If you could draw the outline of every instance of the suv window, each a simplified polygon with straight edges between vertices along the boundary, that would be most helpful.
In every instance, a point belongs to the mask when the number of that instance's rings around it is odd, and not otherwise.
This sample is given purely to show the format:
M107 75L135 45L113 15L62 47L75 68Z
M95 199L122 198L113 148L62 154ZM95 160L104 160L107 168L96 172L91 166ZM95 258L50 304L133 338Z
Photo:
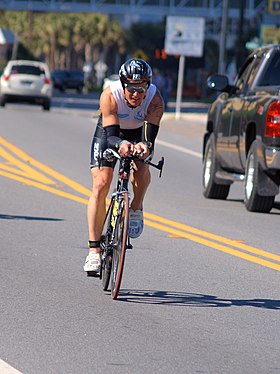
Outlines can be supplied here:
M255 60L256 61L252 68L252 69L249 76L247 84L249 88L252 84L253 83L258 72L261 65L260 60L261 62L261 56L257 56Z
M43 69L40 68L40 67L29 65L13 65L11 70L11 74L23 74L41 76L39 75L45 74Z
M268 63L264 72L258 84L260 86L279 86L280 84L280 53L278 50L273 56L271 59L270 63Z
M241 71L236 82L236 86L240 92L245 90L243 89L245 89L248 76L249 72L250 72L255 61L255 59L254 58L250 58L252 59L248 60L245 66L244 65Z

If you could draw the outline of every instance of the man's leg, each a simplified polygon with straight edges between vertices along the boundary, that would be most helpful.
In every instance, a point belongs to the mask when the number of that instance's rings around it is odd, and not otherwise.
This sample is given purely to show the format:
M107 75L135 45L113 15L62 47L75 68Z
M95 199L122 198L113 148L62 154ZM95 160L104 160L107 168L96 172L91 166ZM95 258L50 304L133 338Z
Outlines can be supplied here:
M148 165L142 163L138 166L137 171L133 171L131 180L133 188L134 196L131 205L129 217L129 234L130 238L136 238L140 236L143 230L143 203L146 192L148 187L150 183L151 177Z
M99 241L100 239L106 212L106 198L108 194L113 175L113 168L109 167L101 167L100 169L96 168L92 168L93 185L92 192L89 200L87 214L88 219L89 239L91 241Z
M131 207L134 211L143 209L143 203L145 195L151 180L151 176L150 172L149 167L147 164L141 163L137 163L137 170L132 172L131 180L133 188L133 192L134 194L133 199L131 203Z
M88 275L91 272L95 273L100 271L101 260L100 251L100 239L102 231L104 221L106 213L106 197L108 193L112 179L113 175L113 168L109 167L103 167L99 168L93 168L92 170L93 184L92 193L89 200L88 207L88 218L89 240L89 253L86 259L84 267L84 271L88 272Z

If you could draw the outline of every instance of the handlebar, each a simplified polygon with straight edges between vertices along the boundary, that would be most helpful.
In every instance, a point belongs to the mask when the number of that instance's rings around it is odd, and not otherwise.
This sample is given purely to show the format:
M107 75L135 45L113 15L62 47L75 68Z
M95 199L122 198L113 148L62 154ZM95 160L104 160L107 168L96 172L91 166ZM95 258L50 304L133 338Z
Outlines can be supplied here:
M150 155L145 159L141 159L136 155L131 155L126 157L122 157L114 150L108 147L105 151L98 156L98 164L100 165L101 160L105 160L109 162L113 162L116 157L118 160L127 159L144 162L160 171L159 177L161 177L163 169L164 163L164 157L162 157L158 164L155 164L150 161L151 155Z

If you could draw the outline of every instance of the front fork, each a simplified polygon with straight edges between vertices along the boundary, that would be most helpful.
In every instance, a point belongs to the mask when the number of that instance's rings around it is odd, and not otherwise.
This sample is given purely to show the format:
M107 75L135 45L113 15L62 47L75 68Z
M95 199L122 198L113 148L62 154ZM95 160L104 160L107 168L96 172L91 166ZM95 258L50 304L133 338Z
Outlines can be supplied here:
M113 209L112 213L111 222L112 232L109 245L111 248L117 245L116 242L115 237L116 231L115 224L117 220L117 219L122 213L122 208L119 204L118 197L118 195L124 194L121 192L117 193L116 191L115 194L115 199L113 205ZM127 238L126 249L133 249L133 247L130 240L130 238L127 234ZM128 221L128 225L129 227L129 223ZM126 189L125 194L127 191Z

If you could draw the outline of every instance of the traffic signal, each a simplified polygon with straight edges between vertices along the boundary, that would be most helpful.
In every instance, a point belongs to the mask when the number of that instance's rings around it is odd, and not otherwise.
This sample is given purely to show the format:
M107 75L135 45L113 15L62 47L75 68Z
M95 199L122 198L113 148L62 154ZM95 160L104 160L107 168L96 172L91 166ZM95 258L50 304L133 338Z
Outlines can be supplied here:
M155 56L157 60L165 60L167 59L167 55L164 49L156 49L155 52Z

